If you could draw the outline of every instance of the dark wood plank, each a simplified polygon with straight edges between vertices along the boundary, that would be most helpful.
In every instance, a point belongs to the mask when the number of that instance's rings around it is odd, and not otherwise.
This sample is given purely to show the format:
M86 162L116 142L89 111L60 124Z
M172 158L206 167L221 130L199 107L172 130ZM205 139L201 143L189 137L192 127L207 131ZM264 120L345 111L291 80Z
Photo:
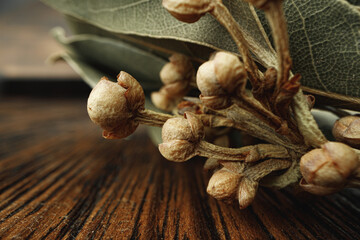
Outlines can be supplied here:
M89 121L86 111L86 99L74 100L15 99L5 98L0 101L0 239L359 239L360 190L345 190L338 194L326 197L310 197L301 193L292 193L288 190L278 191L262 188L252 207L240 211L236 203L230 205L214 200L206 194L206 187L209 175L202 170L203 159L197 159L184 163L171 163L162 158L157 149L146 136L143 128L138 129L135 135L130 139L121 141L111 141L102 139L100 130Z

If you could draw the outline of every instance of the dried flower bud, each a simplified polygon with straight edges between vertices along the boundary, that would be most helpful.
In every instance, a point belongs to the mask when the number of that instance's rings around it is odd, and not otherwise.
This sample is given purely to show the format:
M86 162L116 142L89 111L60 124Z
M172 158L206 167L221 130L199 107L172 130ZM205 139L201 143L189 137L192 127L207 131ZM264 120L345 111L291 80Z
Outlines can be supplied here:
M197 1L191 0L163 0L162 4L174 17L181 21L191 23L198 21L204 14L212 10L213 8L212 0L195 0Z
M176 82L189 82L194 72L194 69L191 62L189 58L181 54L174 54L168 59L171 61L165 64L160 72L160 77L162 81L165 85L170 84Z
M162 131L162 136L163 142L168 142L174 140L186 140L195 143L199 141L203 138L204 134L204 128L200 120L199 120L190 113L186 112L185 115L187 119L179 117L177 118L171 118L167 120L163 126Z
M221 51L216 53L213 59L214 63L214 69L216 77L218 82L228 93L232 93L239 88L244 88L246 83L247 73L243 65L237 56L233 54L226 52Z
M204 105L210 108L215 109L223 109L228 107L231 103L230 99L228 97L220 96L206 96L200 95L199 98Z
M190 83L193 78L194 73L194 69L189 58L181 54L174 54L169 58L170 62L164 65L164 66L160 72L160 77L164 85L159 92L152 93L151 97L152 101L156 107L165 111L169 111L173 110L187 92L189 89Z
M159 92L152 92L151 95L151 100L154 105L158 108L165 111L170 111L176 106L176 102L173 101L173 99L169 98L168 94L166 92L162 91L157 91Z
M346 145L342 143L336 142L328 142L323 144L321 149L315 149L309 152L302 156L300 163L300 170L306 182L313 185L329 187L334 187L339 186L344 184L349 176L357 167L359 162L358 157L356 153L353 149Z
M334 125L332 131L334 136L337 140L345 143L351 146L358 148L360 148L360 117L358 116L347 116L337 120Z
M236 192L238 187L239 182L241 178L241 175L230 171L226 169L220 169L219 171L215 172L211 178L210 178L207 189L208 194L219 200L232 198Z
M307 183L303 178L302 178L299 183L300 187L304 189L306 191L313 194L322 196L323 195L327 195L335 193L339 191L341 189L337 188L321 186L316 185Z
M190 159L196 155L195 149L195 145L192 143L186 140L171 140L173 141L161 143L159 146L159 150L163 157L164 157L169 160L177 162L181 162L186 161Z
M204 127L201 122L194 114L186 112L185 115L186 119L184 118L172 118L167 120L163 126L162 131L162 135L163 143L159 145L159 150L162 155L167 159L173 161L185 161L195 156L196 154L195 150L197 143L199 143L204 136Z
M217 77L215 73L214 61L210 60L202 64L199 68L197 72L196 81L197 81L197 85L203 96L214 96L225 95L226 92L224 90L219 83L217 79Z
M243 209L249 206L253 201L256 195L256 194L258 187L258 182L252 180L247 178L243 178L240 183L239 186L238 194L238 198L240 209Z
M144 109L144 105L145 97L142 89L139 83L131 76L125 72L121 72L118 77L118 83L111 82L105 76L101 79L91 92L88 99L87 108L90 119L96 124L104 129L103 134L104 137L110 139L118 139L126 137L133 133L139 124L131 120L138 111Z
M119 85L126 89L125 96L127 100L127 104L129 109L132 111L136 111L143 110L145 107L145 97L144 92L141 86L137 80L129 74L123 71L122 71L118 74L117 79L117 81Z
M197 73L197 85L201 93L200 98L203 103L207 106L214 109L219 109L227 107L230 103L229 94L233 94L239 90L242 92L246 82L247 74L244 67L240 61L235 55L225 52L217 52L211 59L200 66Z

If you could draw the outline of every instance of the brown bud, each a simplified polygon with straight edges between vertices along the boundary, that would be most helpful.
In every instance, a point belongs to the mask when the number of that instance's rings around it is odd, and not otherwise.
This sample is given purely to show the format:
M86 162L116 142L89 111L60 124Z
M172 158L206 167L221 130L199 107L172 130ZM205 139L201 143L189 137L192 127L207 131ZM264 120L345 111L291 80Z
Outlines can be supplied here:
M249 206L253 201L256 195L256 194L258 187L258 182L252 180L247 178L243 178L240 183L239 186L238 194L238 198L240 209L243 209Z
M170 84L176 82L184 82L184 84L189 82L194 72L194 69L189 58L181 54L174 54L168 59L171 61L166 64L165 64L160 72L160 77L162 81L165 85Z
M350 147L342 143L336 142L328 142L323 144L321 149L315 149L309 152L302 156L300 163L300 170L306 182L313 185L329 187L333 187L340 186L345 184L346 180L349 176L357 167L359 162L358 157L355 151Z
M129 74L123 71L122 71L118 74L117 79L117 81L119 85L126 89L125 96L127 100L127 104L129 109L132 111L136 111L143 110L145 107L145 96L142 88L138 81L133 77Z
M332 133L337 140L345 143L351 146L358 148L360 148L360 117L358 116L348 116L341 118L336 121L333 127Z
M177 118L171 118L167 120L163 126L162 131L162 136L163 142L169 142L173 140L186 140L195 143L201 140L204 136L204 127L200 120L190 114L191 113L186 112L185 115L187 119L179 117Z
M165 111L171 111L176 105L176 103L173 99L169 98L169 96L166 92L162 91L157 91L159 92L152 92L151 95L151 100L154 105L158 108Z
M207 106L214 109L220 109L228 107L231 102L228 94L233 94L236 92L242 92L245 86L247 75L246 71L239 59L233 54L225 52L218 52L212 56L210 60L201 65L198 70L196 79L198 88L201 92L200 98L203 103Z
M237 56L233 54L226 52L221 51L216 53L213 59L214 63L214 69L216 77L218 82L227 93L232 93L240 87L241 89L245 87L246 80L247 76L247 73L243 65Z
M187 92L189 90L190 82L193 78L194 73L194 69L189 58L181 54L174 54L169 58L170 62L164 65L164 66L160 72L160 77L164 85L159 92L153 93L151 96L152 101L156 107L165 111L169 111L173 110Z
M302 178L299 183L300 187L304 189L306 191L313 194L322 196L323 195L327 195L335 193L339 191L339 188L337 188L321 186L316 185L307 183L303 178Z
M172 140L170 141L159 144L159 150L162 155L162 156L171 161L180 162L186 161L190 159L196 155L195 150L195 145L186 140Z
M119 75L118 83L111 82L105 76L101 79L91 92L88 99L87 108L90 119L96 124L104 129L103 136L109 139L123 138L133 133L137 129L138 124L132 120L135 112L144 108L144 94L142 89L135 79L125 72L121 72Z
M223 109L228 107L231 103L230 99L228 97L222 96L206 96L200 95L199 98L204 105L210 108L215 109Z
M239 182L241 178L241 175L230 171L226 169L220 169L219 171L215 172L211 178L210 179L208 184L207 191L210 195L217 199L221 200L222 199L228 199L233 197L237 190Z
M225 91L224 90L219 83L217 79L217 77L215 73L214 61L211 60L204 63L200 66L197 72L196 81L197 81L197 85L203 96L212 96L225 95Z
M194 114L186 112L185 115L186 119L181 117L168 119L163 126L162 131L162 137L163 143L159 145L159 150L164 157L169 160L174 161L184 161L188 160L196 155L195 148L196 150L196 144L199 143L204 136L204 127L201 122Z
M181 21L191 23L198 21L204 14L212 10L214 5L212 0L163 0L162 5L163 3L163 7L167 9L174 17Z

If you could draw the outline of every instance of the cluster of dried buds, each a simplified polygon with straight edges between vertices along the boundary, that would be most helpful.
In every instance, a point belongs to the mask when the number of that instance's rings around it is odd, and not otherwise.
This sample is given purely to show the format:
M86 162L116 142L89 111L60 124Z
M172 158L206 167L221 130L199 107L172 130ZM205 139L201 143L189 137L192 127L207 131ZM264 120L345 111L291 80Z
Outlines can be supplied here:
M314 101L313 96L304 96L300 88L300 76L290 74L291 60L288 48L288 38L281 0L247 0L251 4L264 10L273 32L279 65L268 68L263 74L257 67L250 54L249 46L237 24L221 0L163 0L163 5L173 16L182 21L191 23L197 21L206 13L213 15L230 33L238 47L241 58L231 53L221 51L215 53L199 67L196 74L190 58L179 54L171 55L169 63L164 66L160 74L164 86L157 92L152 93L151 99L158 108L174 114L165 114L145 109L145 96L140 84L130 75L124 72L119 73L116 84L103 77L90 94L88 101L88 112L92 121L104 129L103 136L110 139L121 139L133 133L139 124L162 127L162 142L159 146L160 153L168 160L179 162L186 161L196 156L207 157L205 168L215 170L207 189L208 193L218 199L225 200L238 199L241 208L245 208L254 200L258 187L262 185L281 188L298 183L305 191L320 195L333 193L345 187L360 187L360 151L356 149L360 146L360 117L350 116L338 120L334 125L333 134L339 142L329 142L319 129L310 112ZM263 141L263 143L235 148L229 148L228 129L234 129ZM189 90L195 87L201 92L199 98L183 99ZM247 81L252 85L251 90L246 89Z

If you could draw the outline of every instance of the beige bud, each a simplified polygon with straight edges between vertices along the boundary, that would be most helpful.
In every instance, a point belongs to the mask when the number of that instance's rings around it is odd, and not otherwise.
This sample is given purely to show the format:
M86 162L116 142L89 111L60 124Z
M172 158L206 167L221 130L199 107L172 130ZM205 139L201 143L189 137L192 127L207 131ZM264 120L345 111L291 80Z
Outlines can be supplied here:
M243 65L237 56L228 52L221 51L216 53L212 61L214 62L214 71L218 82L224 90L225 89L229 94L235 92L239 87L242 89L244 88L246 83L247 73Z
M163 143L159 145L159 149L162 155L169 160L174 161L186 161L198 154L195 150L197 143L199 143L204 136L204 127L199 119L195 115L191 113L185 112L184 116L187 118L180 118L182 117L168 119L163 126L162 131L162 137Z
M208 184L207 191L209 194L215 198L220 200L232 198L235 194L238 188L238 185L241 178L241 175L230 171L226 169L220 169L219 171L215 172L211 178L210 179Z
M214 61L210 60L202 64L198 69L196 79L197 85L203 96L212 96L225 95L225 91L224 90L219 83L217 79L217 77L215 73Z
M159 150L163 157L171 161L180 162L186 161L190 159L196 155L195 150L195 146L191 143L186 140L172 140L170 141L159 144Z
M160 77L162 81L165 85L170 84L176 82L183 82L183 84L188 84L194 72L194 69L191 62L189 58L184 55L180 54L174 54L168 59L171 61L166 64L165 64L160 72Z
M322 196L323 195L327 195L335 193L339 191L341 189L334 187L336 188L330 187L320 186L312 184L307 183L302 177L299 184L301 188L310 193L313 194Z
M239 186L238 194L238 198L240 209L243 209L249 206L253 201L256 195L256 194L258 187L258 182L252 180L247 178L243 178L240 183Z
M157 92L152 92L151 95L151 100L154 105L158 108L165 111L170 111L176 106L176 102L173 101L173 99L169 98L168 94L165 94L167 93L163 91L159 91Z
M137 124L130 120L133 116L133 112L129 108L128 102L126 95L127 89L116 83L110 81L104 76L93 89L90 94L88 99L87 106L88 113L91 120L102 128L104 129L103 137L111 139L116 138L122 138L127 136L134 132L138 124Z
M145 107L145 96L142 88L138 81L133 77L129 74L123 71L122 71L118 74L117 79L117 81L119 85L126 89L125 96L127 100L127 104L129 109L132 111L136 111L143 110Z
M171 118L167 120L163 126L162 131L162 138L163 142L168 142L172 140L185 140L189 141L195 139L192 133L192 130L190 125L186 118L179 117L177 118Z
M215 109L222 109L226 108L231 104L231 100L227 97L225 96L206 96L200 95L199 98L204 105L210 108Z
M301 157L300 166L300 170L306 182L313 185L329 187L334 187L346 184L346 180L349 176L357 167L359 162L358 157L355 151L350 147L342 143L336 142L328 142L323 144L321 149L315 149L307 153Z
M337 140L345 143L351 146L356 148L360 148L360 117L358 116L347 116L337 120L334 125L333 128L332 132L334 136Z
M163 7L167 9L174 17L181 21L191 23L198 21L204 14L212 10L214 6L213 1L211 0L163 0L162 5L163 3Z

